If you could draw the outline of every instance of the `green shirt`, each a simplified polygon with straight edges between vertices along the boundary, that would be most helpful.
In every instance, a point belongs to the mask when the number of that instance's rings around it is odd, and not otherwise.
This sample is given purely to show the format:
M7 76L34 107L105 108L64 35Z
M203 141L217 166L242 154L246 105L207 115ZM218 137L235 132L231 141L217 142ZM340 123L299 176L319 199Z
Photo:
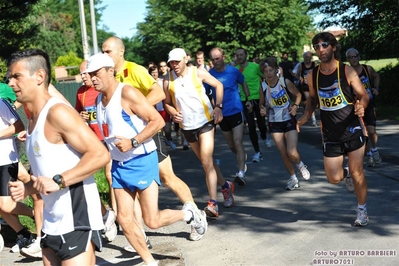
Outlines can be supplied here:
M242 72L240 64L235 67L240 70L240 72L244 75L245 81L247 84L250 95L248 98L250 100L256 100L260 98L259 92L261 81L261 77L262 79L263 75L260 70L260 68L258 64L249 61L247 67L244 68ZM240 89L240 97L241 101L245 101L247 99L246 98L241 85L239 85Z
M14 103L16 100L16 96L14 92L11 87L10 88L7 84L3 83L0 82L0 98L6 99L7 100L11 103Z

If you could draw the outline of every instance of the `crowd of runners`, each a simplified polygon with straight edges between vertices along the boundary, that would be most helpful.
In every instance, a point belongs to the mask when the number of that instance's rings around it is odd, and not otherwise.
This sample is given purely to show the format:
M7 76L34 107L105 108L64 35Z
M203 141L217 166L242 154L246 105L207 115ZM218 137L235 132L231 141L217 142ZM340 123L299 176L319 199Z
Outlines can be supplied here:
M205 63L205 54L201 51L195 52L195 60L182 48L171 49L164 61L144 67L124 59L125 47L120 37L109 37L102 45L102 52L92 56L81 64L80 69L83 85L78 89L74 108L50 83L51 68L48 56L43 50L33 49L14 52L8 60L8 86L1 87L1 101L0 140L1 154L0 213L3 219L17 233L17 242L11 250L29 257L42 258L44 265L95 265L95 251L102 250L102 241L113 241L118 233L118 223L130 245L123 248L138 253L146 265L159 265L150 252L151 246L144 227L154 229L184 220L190 228L189 240L198 241L207 233L208 219L217 219L220 214L219 207L233 207L235 186L245 186L254 180L246 175L248 161L260 164L264 159L259 145L270 148L274 145L280 153L283 165L288 173L285 189L289 191L300 188L300 180L309 180L311 175L305 163L311 163L310 159L301 157L297 147L300 129L310 118L313 126L320 126L325 171L328 182L335 184L344 181L348 190L355 193L357 200L357 215L354 226L366 226L369 221L366 204L367 196L367 184L363 169L364 156L367 156L366 165L372 167L382 162L377 147L378 136L376 131L375 98L379 92L380 77L371 66L359 64L360 54L354 47L346 51L347 65L340 60L340 46L332 33L322 32L314 36L311 42L319 63L314 62L311 51L303 52L303 61L299 62L295 53L291 53L292 61L288 61L288 53L282 53L281 63L274 55L249 62L247 50L240 47L235 50L234 61L228 64L224 49L215 46L209 53L209 64ZM176 149L180 144L183 150L191 149L201 163L209 196L208 202L196 202L188 185L174 173L172 160L167 149ZM238 162L234 181L225 180L223 173L232 170L221 168L213 157L215 129L221 130L228 146ZM182 210L158 209L158 190L161 183L171 190L183 204ZM103 206L93 176L102 168L110 188L110 206ZM17 147L18 142L25 142L30 166L28 172L20 162ZM30 216L35 220L37 231L35 236L20 224L18 215ZM26 129L15 109L23 108L28 119ZM34 210L19 202L31 194L34 201ZM253 150L245 150L243 143L247 132ZM223 196L223 204L218 203L218 189ZM318 122L314 113L317 107L320 114ZM180 140L172 139L172 129ZM303 108L301 117L297 116L299 108Z

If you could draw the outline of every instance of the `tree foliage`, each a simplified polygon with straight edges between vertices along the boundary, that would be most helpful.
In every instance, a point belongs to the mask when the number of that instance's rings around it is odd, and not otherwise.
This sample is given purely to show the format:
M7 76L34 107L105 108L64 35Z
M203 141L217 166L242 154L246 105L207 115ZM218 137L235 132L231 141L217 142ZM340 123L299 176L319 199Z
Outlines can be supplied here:
M372 0L349 0L341 1L319 0L308 0L310 9L319 11L325 17L318 25L323 28L334 25L338 25L348 30L348 36L340 40L343 52L350 47L354 47L362 53L364 59L371 59L399 57L399 4L398 0L382 0L378 1Z
M169 51L175 47L183 47L186 51L194 53L198 50L202 50L207 54L211 48L218 46L224 49L228 56L234 53L236 48L243 47L247 49L250 58L262 54L273 54L285 51L300 51L307 41L307 33L311 28L311 20L307 12L307 6L304 0L271 0L267 1L259 0L242 1L238 0L222 1L204 0L200 1L194 0L147 0L147 15L144 22L138 24L138 38L143 44L139 52L144 59L157 61L165 60Z
M11 53L21 48L27 47L30 42L30 38L36 33L37 25L29 21L29 17L32 11L32 6L40 0L0 0L0 47L0 57L4 59L9 57Z

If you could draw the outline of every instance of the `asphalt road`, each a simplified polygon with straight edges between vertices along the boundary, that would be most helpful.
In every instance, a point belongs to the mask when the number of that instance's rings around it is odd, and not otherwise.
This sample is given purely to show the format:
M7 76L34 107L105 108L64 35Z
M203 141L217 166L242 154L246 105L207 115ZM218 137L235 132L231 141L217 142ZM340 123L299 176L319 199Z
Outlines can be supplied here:
M352 226L356 213L357 202L354 194L347 191L344 184L333 185L328 183L324 172L319 129L306 124L300 133L298 148L302 158L311 173L310 181L300 181L301 188L293 191L284 191L285 185L289 177L283 166L279 153L274 145L270 148L260 145L264 160L260 163L248 163L247 187L236 187L234 207L227 209L219 204L221 216L216 220L210 220L208 232L199 242L188 241L189 227L182 222L156 230L148 230L148 235L153 246L152 252L161 265L268 265L273 266L298 265L375 265L394 266L399 265L398 253L399 249L399 124L391 121L379 121L377 130L379 134L379 149L383 160L382 164L369 168L365 166L365 174L369 185L367 205L371 223L366 227L360 228ZM203 209L208 199L204 175L201 165L191 150L185 151L179 149L170 151L175 172L189 185L199 207ZM97 265L139 265L143 262L135 253L126 253L122 247L128 243L120 231L117 239L105 245L103 252L97 254ZM220 160L221 169L227 179L233 180L236 169L235 158L228 148L218 128L215 144L215 158ZM8 251L13 243L7 243L5 248L0 254L0 265L42 265L41 261L28 259ZM181 209L182 205L169 189L161 186L159 202L160 208ZM247 134L244 139L249 160L254 153ZM219 201L223 199L220 192Z

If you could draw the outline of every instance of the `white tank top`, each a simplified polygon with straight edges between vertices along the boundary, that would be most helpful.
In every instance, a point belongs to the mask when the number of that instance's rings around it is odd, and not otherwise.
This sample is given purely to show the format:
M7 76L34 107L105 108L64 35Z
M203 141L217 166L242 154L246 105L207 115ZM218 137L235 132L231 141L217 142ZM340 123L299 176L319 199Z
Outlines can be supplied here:
M184 77L177 77L174 71L171 71L169 82L169 90L172 95L172 99L177 110L182 112L183 117L182 126L183 130L193 130L201 127L205 124L213 119L211 116L213 109L209 99L206 95L205 89L202 84L202 82L198 80L196 67L188 67L188 71Z
M43 218L44 218L42 231L49 235L59 235L68 233L77 230L101 230L103 226L99 194L93 176L90 176L81 182L68 187L62 190L46 195L41 195L44 202ZM44 128L49 109L56 104L65 104L62 100L52 97L46 104L40 113L35 127L27 132L26 146L27 154L31 167L34 176L42 176L50 178L57 174L61 174L66 171L76 166L82 156L68 144L53 144L48 142L44 134Z
M269 119L269 122L282 122L287 121L291 119L291 115L289 114L289 110L291 101L289 96L286 90L286 86L284 78L279 78L277 82L273 87L264 81L262 83L262 88L264 93L266 106Z
M133 138L143 130L148 123L136 115L128 115L123 109L121 105L122 90L125 84L119 83L110 100L105 108L101 102L102 94L99 95L97 99L97 119L101 132L103 133L104 139L109 149L113 160L121 162L125 162L137 156L150 153L156 150L156 145L152 138L145 141L138 147L123 153L118 150L115 145L115 135L122 136L130 139ZM103 129L105 125L108 125L108 136L105 136Z

